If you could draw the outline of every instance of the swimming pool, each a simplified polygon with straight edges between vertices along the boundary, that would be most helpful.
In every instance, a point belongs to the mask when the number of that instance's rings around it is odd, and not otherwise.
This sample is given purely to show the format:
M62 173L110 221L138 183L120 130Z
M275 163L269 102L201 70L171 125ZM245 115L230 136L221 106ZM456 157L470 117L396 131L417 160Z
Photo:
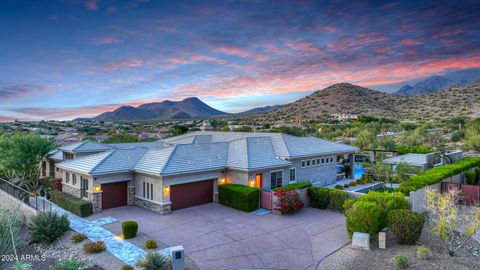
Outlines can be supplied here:
M360 163L355 163L354 172L354 179L357 180L361 178L365 172L365 168L361 167L363 165ZM337 172L339 172L341 169L341 165L336 165Z

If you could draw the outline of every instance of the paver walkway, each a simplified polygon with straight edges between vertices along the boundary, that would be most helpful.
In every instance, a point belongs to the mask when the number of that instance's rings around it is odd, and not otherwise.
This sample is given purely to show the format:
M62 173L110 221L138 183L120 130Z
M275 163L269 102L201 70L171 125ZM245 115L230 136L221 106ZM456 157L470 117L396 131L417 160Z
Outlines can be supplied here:
M169 246L182 245L185 249L186 255L193 259L201 269L250 269L254 268L271 269L314 269L321 259L350 242L345 227L345 218L341 213L325 210L307 208L300 213L290 216L281 216L270 214L263 216L243 212L214 203L175 211L168 215L163 216L135 206L128 206L104 210L101 214L97 214L92 218L98 218L104 216L110 216L120 221L129 220L134 220L138 222L140 231Z
M145 252L141 249L129 242L124 240L100 226L112 221L114 221L108 217L94 221L90 221L75 215L52 203L52 211L55 211L61 214L67 214L70 224L71 229L79 233L84 233L92 241L103 241L106 246L106 250L127 264L133 265L144 256Z

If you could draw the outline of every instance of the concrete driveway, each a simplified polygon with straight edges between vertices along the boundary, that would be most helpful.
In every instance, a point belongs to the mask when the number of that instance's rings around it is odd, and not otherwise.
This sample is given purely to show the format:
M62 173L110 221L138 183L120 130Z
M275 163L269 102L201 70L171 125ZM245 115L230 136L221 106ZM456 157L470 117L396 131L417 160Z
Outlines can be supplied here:
M106 216L111 216L121 221L130 219L139 222L139 230L160 242L169 246L182 245L185 249L186 255L193 259L201 269L240 269L244 268L291 269L314 269L320 260L332 252L347 244L350 240L346 232L344 215L337 212L307 208L300 213L292 216L282 216L270 214L265 216L258 216L250 213L246 213L217 204L213 203L175 211L165 216L133 206L129 206L105 210L101 213Z

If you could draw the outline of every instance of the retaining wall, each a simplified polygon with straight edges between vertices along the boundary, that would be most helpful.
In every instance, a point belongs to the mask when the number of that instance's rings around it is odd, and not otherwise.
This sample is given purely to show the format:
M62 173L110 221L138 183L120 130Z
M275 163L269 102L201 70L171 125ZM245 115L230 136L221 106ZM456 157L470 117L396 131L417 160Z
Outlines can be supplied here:
M37 213L35 209L31 207L14 197L7 193L2 190L0 190L0 207L3 208L10 210L19 214L21 217L22 222L25 223L29 222Z

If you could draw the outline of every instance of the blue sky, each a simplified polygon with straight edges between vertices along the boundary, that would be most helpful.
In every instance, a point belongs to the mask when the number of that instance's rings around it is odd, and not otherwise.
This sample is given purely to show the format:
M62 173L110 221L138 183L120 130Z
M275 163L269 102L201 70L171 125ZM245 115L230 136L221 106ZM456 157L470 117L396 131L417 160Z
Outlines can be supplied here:
M237 112L260 106L288 103L336 82L349 82L379 90L394 90L406 82L412 82L431 75L448 74L464 70L480 68L480 5L474 1L363 1L359 4L348 1L157 1L140 0L134 1L95 0L81 1L70 0L52 1L7 1L0 2L0 121L7 121L15 118L28 120L51 119L68 119L95 115L126 104L136 106L146 102L181 99L195 95L215 108L228 112Z

